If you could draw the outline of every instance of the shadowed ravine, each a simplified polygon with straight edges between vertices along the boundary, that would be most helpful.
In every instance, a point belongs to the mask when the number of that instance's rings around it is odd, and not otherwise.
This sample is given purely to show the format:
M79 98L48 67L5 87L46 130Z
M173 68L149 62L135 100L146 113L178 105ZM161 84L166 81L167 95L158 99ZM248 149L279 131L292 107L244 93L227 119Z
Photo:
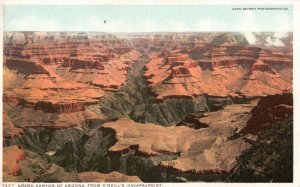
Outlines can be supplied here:
M143 77L145 66L149 59L145 54L140 60L133 64L128 72L126 83L119 92L113 93L115 92L108 93L105 97L101 99L100 109L101 113L105 114L108 119L117 119L122 117L126 117L141 123L154 123L166 126L176 124L183 120L188 114L200 111L206 112L218 109L227 104L231 104L232 102L231 98L212 97L205 95L197 97L193 99L168 99L162 102L157 102L154 96L149 91ZM96 106L92 106L91 109Z

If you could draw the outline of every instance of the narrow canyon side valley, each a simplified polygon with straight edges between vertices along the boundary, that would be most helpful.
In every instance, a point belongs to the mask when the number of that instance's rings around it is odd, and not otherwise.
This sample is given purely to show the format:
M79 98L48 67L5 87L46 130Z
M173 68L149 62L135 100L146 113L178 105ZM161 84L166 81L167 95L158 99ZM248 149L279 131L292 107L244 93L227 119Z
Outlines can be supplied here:
M126 33L76 32L33 32L4 32L3 73L3 182L10 182L252 182L293 182L293 177L293 56L293 33L254 32L250 33L228 32Z

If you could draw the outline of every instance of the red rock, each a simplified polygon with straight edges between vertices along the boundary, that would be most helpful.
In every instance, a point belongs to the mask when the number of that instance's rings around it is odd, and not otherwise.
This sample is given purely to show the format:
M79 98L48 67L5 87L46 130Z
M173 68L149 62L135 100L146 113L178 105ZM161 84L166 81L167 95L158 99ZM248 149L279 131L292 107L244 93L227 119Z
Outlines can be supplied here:
M118 91L124 84L129 66L139 58L139 53L131 48L123 40L115 39L113 40L109 39L91 38L84 36L72 36L63 38L55 34L51 35L35 32L31 34L32 41L27 38L13 40L10 44L5 40L4 75L5 86L3 99L6 104L4 110L14 111L14 107L18 108L19 114L11 113L12 121L14 125L10 125L4 137L12 138L20 134L13 126L25 128L44 128L55 129L66 128L83 125L87 122L103 120L103 116L99 116L91 118L85 115L86 111L85 106L97 104L106 91ZM34 116L37 112L41 116ZM71 32L66 35L72 35Z
M8 175L17 176L18 176L22 174L22 171L20 167L20 163L21 161L26 159L24 151L20 149L16 146L11 146L9 147L5 147L3 150L3 176L5 179Z
M283 60L288 57L282 57L282 52L272 52L273 48L270 53L265 52L263 48L259 47L253 47L245 45L241 46L235 46L227 45L219 46L203 45L200 58L197 62L188 58L189 50L185 50L188 54L183 54L178 50L173 52L169 52L165 57L158 53L151 54L151 59L146 66L146 70L144 76L152 94L156 96L157 102L172 97L187 96L190 98L201 95L205 95L227 97L257 97L269 95L280 94L291 89L291 83L292 79L291 74L291 60ZM271 63L270 58L279 60L277 63ZM192 56L197 54L190 54Z
M123 54L128 52L132 49L129 47L116 47L115 50L117 54Z
M211 61L199 60L198 62L202 70L213 70L213 65Z
M44 112L51 113L70 113L79 111L83 111L85 110L84 103L70 103L54 104L50 102L38 101L33 107L34 109L39 110L43 110Z
M3 98L3 102L13 103L15 105L19 104L20 100L20 98L16 96L5 96L4 94Z
M24 74L48 74L50 73L39 64L38 65L37 60L33 59L29 60L19 59L10 58L8 59L7 60L7 65L10 69L14 69L20 71L20 72L24 72Z
M262 61L258 60L257 62L253 64L251 70L252 72L255 71L269 72L270 73L275 74L275 71L267 64L266 64Z
M198 66L198 62L194 61L185 61L185 63L183 64L187 69L194 68Z
M71 70L78 69L95 69L104 70L104 66L101 62L97 61L83 60L75 60L72 65L71 68Z
M84 182L107 182L105 183L112 182L132 182L130 183L143 182L136 176L128 176L118 172L114 171L112 172L107 174L96 172L85 172L79 173L79 175L80 179Z
M179 66L175 67L172 69L171 76L174 77L187 77L191 76L191 75L188 69L184 66Z
M289 94L278 95L268 96L261 98L256 107L251 111L252 115L252 116L247 123L247 126L240 132L245 134L247 133L256 134L258 134L262 130L271 126L269 125L274 125L275 123L287 118L292 117L293 115L293 98L292 94L288 93Z
M21 169L18 163L15 163L11 168L9 174L15 176L20 176L22 173Z
M169 53L167 57L164 59L165 63L165 64L170 65L174 63L175 62L180 62L184 61L188 59L188 56L186 55L180 55L173 53Z

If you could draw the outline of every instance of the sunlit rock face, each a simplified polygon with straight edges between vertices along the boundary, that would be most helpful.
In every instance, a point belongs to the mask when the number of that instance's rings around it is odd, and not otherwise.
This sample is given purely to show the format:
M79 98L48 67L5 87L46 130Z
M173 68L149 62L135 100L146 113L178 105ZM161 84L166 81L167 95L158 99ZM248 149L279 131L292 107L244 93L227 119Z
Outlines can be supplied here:
M234 37L236 39L227 41L235 41L230 43L223 42L219 45L215 44L218 39L217 36L212 43L208 41L206 45L192 49L182 45L182 49L171 50L163 53L153 53L149 62L146 66L146 70L144 76L147 80L151 91L156 95L157 100L161 101L169 97L181 96L193 98L194 96L205 95L228 97L247 97L262 96L278 94L291 90L292 60L291 53L287 53L281 48L270 47L255 45L251 45L246 42L240 41L241 37ZM233 37L232 35L222 35L222 41Z
M258 101L254 101L249 104L231 105L220 111L207 113L201 116L193 116L191 121L191 117L184 120L181 125L168 127L164 127L154 124L140 124L125 118L114 122L107 123L101 127L107 129L111 129L115 132L115 136L117 140L116 144L109 149L111 154L124 153L128 152L133 149L140 154L146 157L152 157L164 155L179 155L176 160L168 161L164 161L160 163L160 167L181 172L192 172L201 174L208 173L229 173L233 168L236 162L236 158L245 150L250 146L244 138L230 139L236 131L243 129L246 125L248 120L251 116L251 111ZM195 129L185 125L185 124L196 120L206 126L204 127ZM223 120L222 116L228 116ZM244 113L241 118L240 113Z
M139 57L139 53L133 50L121 41L115 38L108 38L105 40L96 39L85 34L77 33L67 33L68 37L63 37L58 33L24 33L24 38L17 37L23 33L13 33L5 45L4 72L4 100L6 109L11 120L16 126L31 127L47 127L55 129L65 127L71 127L84 124L87 119L84 117L86 112L91 113L91 111L86 110L85 106L99 103L99 99L105 95L105 91L118 91L125 82L127 71L130 65ZM68 120L68 115L74 115L79 117L72 120ZM97 118L102 119L101 115L95 113L94 116L98 116ZM37 117L35 113L41 113Z

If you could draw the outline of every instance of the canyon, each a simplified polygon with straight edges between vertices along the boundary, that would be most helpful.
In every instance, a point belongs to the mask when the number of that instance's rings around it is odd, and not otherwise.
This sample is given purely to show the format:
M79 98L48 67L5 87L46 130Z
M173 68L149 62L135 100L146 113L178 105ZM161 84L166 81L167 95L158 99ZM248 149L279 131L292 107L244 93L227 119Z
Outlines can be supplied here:
M191 181L220 182L243 181L240 172L244 169L245 157L252 154L253 149L264 150L267 145L260 142L269 136L270 131L274 132L274 137L281 133L278 129L293 122L293 52L292 33L287 33L287 38L283 38L286 46L271 46L260 40L255 44L250 44L242 33L146 33L116 34L89 32L24 32L4 32L3 71L3 181L8 182L134 182L187 182ZM261 176L256 176L257 181L281 181L276 178L263 178L263 171ZM282 140L290 146L281 149L289 152L294 142ZM288 162L294 159L287 155L288 158L277 157ZM289 133L293 134L292 128L285 128ZM263 35L272 35L272 33L259 33ZM257 32L257 40L262 39Z

